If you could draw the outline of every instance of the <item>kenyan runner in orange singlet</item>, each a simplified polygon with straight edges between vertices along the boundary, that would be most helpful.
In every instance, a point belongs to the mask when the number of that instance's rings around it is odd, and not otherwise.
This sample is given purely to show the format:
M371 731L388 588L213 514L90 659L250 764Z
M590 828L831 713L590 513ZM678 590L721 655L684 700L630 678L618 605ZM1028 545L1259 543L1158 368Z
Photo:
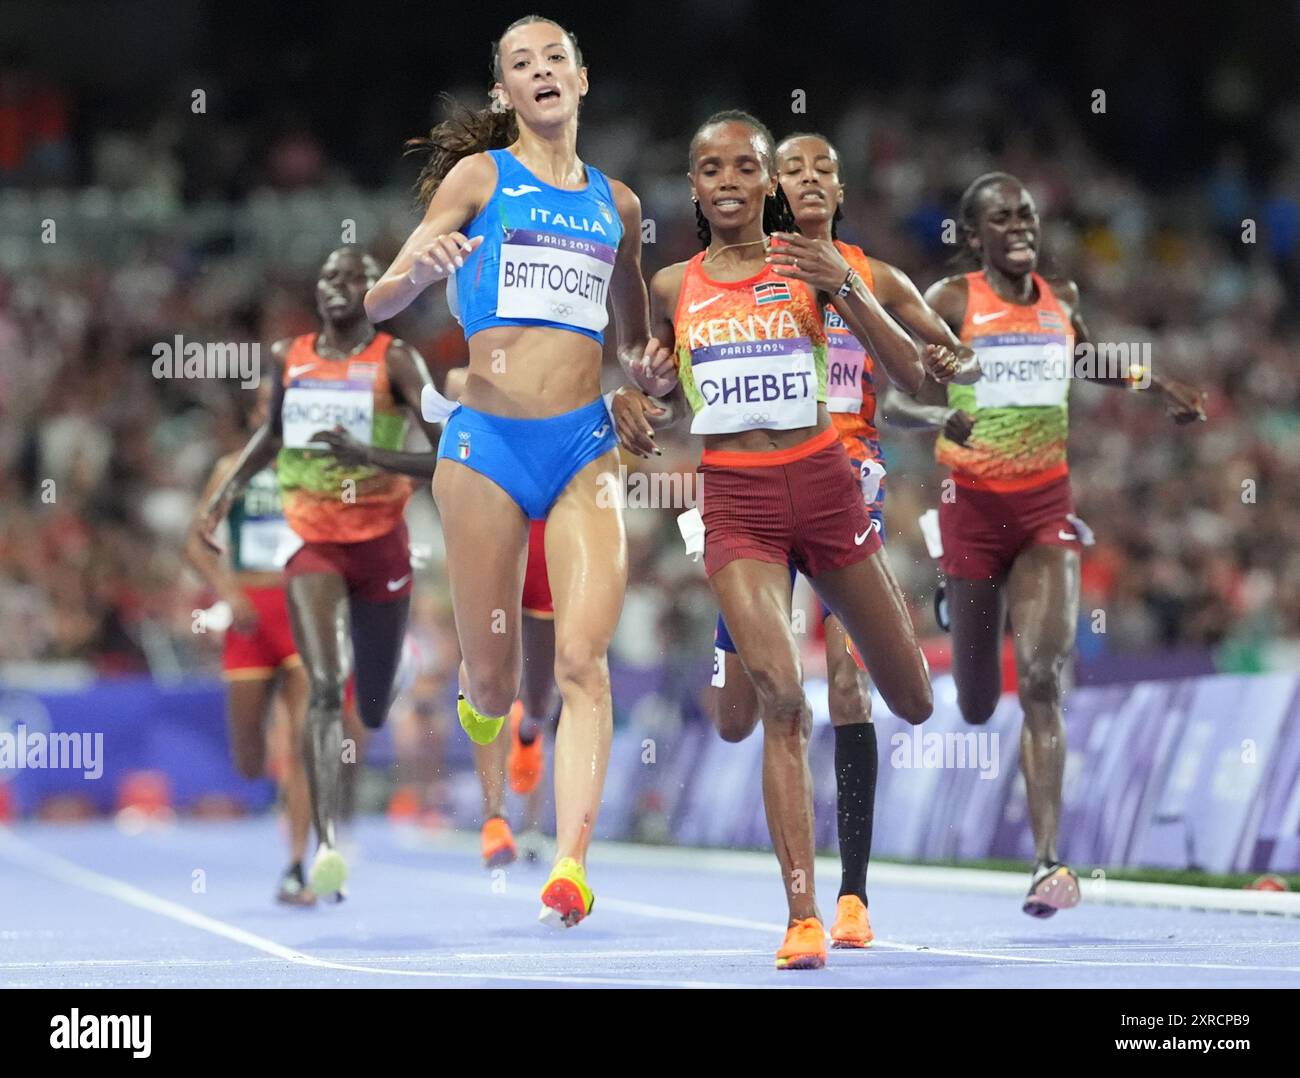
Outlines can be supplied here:
M926 369L912 341L885 311L830 241L798 236L784 191L778 183L776 145L765 126L744 112L723 112L706 121L691 140L689 170L703 252L656 274L650 287L654 340L673 344L681 393L693 414L692 431L705 437L701 466L705 565L710 583L756 691L764 725L763 800L788 902L788 932L775 960L779 969L815 969L826 962L825 931L815 899L810 779L806 753L812 723L791 618L790 562L794 563L842 621L876 676L882 695L894 713L913 724L925 720L932 708L929 680L908 613L863 500L858 478L828 413L826 307L830 305L893 378L911 392L921 385ZM643 454L655 451L650 422L664 410L640 392L626 387L614 396L615 423L628 449ZM664 378L666 364L653 361L644 375ZM931 357L946 372L948 358Z
M830 719L835 732L835 761L841 882L831 937L835 948L868 948L874 937L868 913L866 882L871 845L878 757L868 675L838 619L822 603ZM831 242L888 313L926 344L929 357L941 365L930 368L947 380L973 382L980 374L974 355L924 301L916 287L901 271L840 238L837 226L843 219L844 189L837 150L823 135L801 133L788 136L777 147L780 182L803 238ZM827 404L832 422L858 474L864 502L882 540L884 536L885 465L876 424L878 377L874 355L864 348L832 306L825 307L825 325L829 344ZM755 687L740 661L724 620L719 619L715 642L714 719L724 740L738 741L750 735L760 719ZM889 390L889 379L880 379L880 389Z
M901 402L890 410L905 426L940 429L936 457L951 468L951 496L941 499L939 517L958 702L965 721L981 725L992 716L1002 690L1001 645L1008 614L1013 629L1019 700L1024 714L1020 747L1036 860L1023 910L1034 917L1048 917L1080 900L1074 871L1060 861L1057 848L1066 742L1062 708L1062 670L1072 655L1078 611L1080 551L1088 532L1073 511L1066 455L1068 391L1074 378L1155 391L1164 398L1169 415L1179 424L1205 419L1200 392L1137 365L1114 372L1076 361L1076 346L1090 343L1073 280L1049 281L1037 272L1042 227L1033 198L1018 179L1002 172L976 178L962 197L959 216L969 250L981 266L977 271L944 278L927 290L926 299L979 358L984 375L975 385L941 388L927 383L917 401Z
M358 711L366 728L381 726L390 706L407 623L413 574L403 513L416 477L431 478L436 460L432 453L402 450L409 418L414 418L434 445L440 431L421 416L421 396L433 386L418 351L370 325L363 306L365 291L380 275L371 256L350 246L333 251L322 266L315 293L322 331L274 343L270 375L272 393L266 422L253 435L234 470L210 498L199 533L215 549L214 530L251 478L274 459L286 520L304 543L286 565L288 603L296 646L306 668L310 690L306 746L318 845L309 880L320 897L341 896L348 869L336 846L336 822L341 811L345 691L354 669Z

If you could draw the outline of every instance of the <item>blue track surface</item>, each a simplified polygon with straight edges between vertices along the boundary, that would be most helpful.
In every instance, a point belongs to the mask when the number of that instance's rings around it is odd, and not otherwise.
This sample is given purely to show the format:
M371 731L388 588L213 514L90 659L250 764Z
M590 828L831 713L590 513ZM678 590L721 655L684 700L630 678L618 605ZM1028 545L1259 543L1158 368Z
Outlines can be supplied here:
M377 819L358 825L349 901L308 910L280 909L269 900L282 863L283 840L270 818L240 823L187 823L134 836L111 825L21 825L0 835L0 987L183 987L676 986L889 987L1300 986L1300 918L1087 904L1042 923L1024 917L1014 896L875 883L870 890L877 945L869 952L832 951L825 971L776 972L772 960L783 931L784 913L774 862L765 871L681 852L596 849L589 867L598 902L590 920L561 933L535 922L543 869L525 865L488 875L463 840L435 847ZM823 876L822 913L833 913L834 881Z

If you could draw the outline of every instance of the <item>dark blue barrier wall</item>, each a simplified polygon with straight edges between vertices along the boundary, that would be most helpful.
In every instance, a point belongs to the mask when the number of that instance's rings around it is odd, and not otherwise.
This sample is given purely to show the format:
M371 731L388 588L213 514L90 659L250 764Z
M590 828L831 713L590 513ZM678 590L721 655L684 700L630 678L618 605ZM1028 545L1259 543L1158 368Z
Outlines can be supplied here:
M34 692L0 689L0 734L14 734L20 724L31 732L74 732L102 736L103 775L89 780L80 771L23 768L0 773L10 781L20 814L34 811L45 798L61 793L89 797L99 811L111 811L120 778L129 771L156 769L168 774L175 806L184 811L203 795L226 794L241 800L251 809L265 809L275 796L271 782L244 780L235 770L228 750L224 708L225 686L218 680L190 680L169 688L144 677L100 681L78 692Z
M1077 689L1066 707L1069 754L1065 782L1061 853L1079 864L1193 866L1211 870L1300 871L1300 676L1222 675ZM725 744L694 711L694 689L708 673L659 671L615 672L618 721L598 835L747 848L768 845L761 795L762 731L740 745ZM1005 696L989 723L975 730L960 722L951 678L935 678L935 715L920 728L908 727L874 700L880 763L874 848L879 855L910 859L1031 858L1032 848L1018 763L1020 712L1015 696ZM171 687L125 678L71 693L0 691L0 735L15 729L103 734L103 776L89 781L79 771L22 769L0 772L16 794L19 812L31 812L48 796L65 792L89 796L100 811L110 811L119 779L129 770L156 769L168 774L177 806L183 811L205 794L230 794L255 811L271 804L271 784L244 780L232 769L226 740L223 685L214 679ZM833 739L825 715L825 685L813 682L808 687L818 720L811 746L819 848L835 845ZM478 826L479 796L467 744L457 729L448 745L446 765L459 773L453 815L464 826ZM382 732L367 748L367 762L381 768L392 762L391 740Z

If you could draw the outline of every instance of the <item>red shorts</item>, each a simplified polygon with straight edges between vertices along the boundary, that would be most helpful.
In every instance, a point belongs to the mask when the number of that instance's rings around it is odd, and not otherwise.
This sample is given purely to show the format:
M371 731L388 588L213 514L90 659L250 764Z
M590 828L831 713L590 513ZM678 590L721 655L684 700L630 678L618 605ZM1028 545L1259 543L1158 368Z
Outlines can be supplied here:
M242 633L232 627L226 632L223 650L222 669L228 680L269 678L279 667L299 664L283 587L277 585L257 588L246 588L245 593L258 614L257 623L250 633Z
M863 500L858 476L833 426L791 449L756 453L705 451L698 473L701 478L701 511L705 526L705 570L710 577L733 560L752 559L785 566L791 562L809 578L865 559L881 548L881 540Z
M317 573L332 573L343 577L350 597L377 604L392 601L411 595L413 579L407 529L404 521L400 521L395 528L383 535L364 541L347 543L329 542L307 542L291 557L284 570L286 579Z
M1075 512L1067 475L1038 486L1015 492L992 492L956 484L954 501L940 501L939 520L943 551L939 564L948 577L973 580L1001 579L1006 576L1020 553L1033 546L1050 545L1082 550L1082 542L1076 526L1069 518Z
M522 608L524 613L535 618L549 619L554 617L554 609L547 571L544 540L545 520L539 519L530 522L527 564L522 597Z

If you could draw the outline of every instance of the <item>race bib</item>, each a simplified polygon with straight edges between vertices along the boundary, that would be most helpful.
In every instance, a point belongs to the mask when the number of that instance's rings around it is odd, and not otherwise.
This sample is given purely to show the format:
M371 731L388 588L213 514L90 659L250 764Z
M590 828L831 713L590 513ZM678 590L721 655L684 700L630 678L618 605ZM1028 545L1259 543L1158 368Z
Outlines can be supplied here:
M302 539L293 532L282 516L245 520L240 529L239 561L242 569L256 571L273 571L282 569L287 562L302 544Z
M856 413L861 410L863 399L863 376L865 353L854 338L839 333L829 335L827 399L828 411L843 413Z
M677 524L684 541L687 555L697 561L704 554L705 530L705 525L699 508L693 508L677 515Z
M608 319L606 299L616 254L615 249L607 244L589 239L519 228L505 230L501 246L498 276L497 313L499 317L549 321L594 331L604 330Z
M1059 407L1065 404L1068 393L1073 336L1061 334L1011 333L972 340L983 372L981 379L975 383L976 407L981 408L1014 407Z
M283 445L288 448L310 448L329 449L322 443L313 443L310 439L314 434L340 426L351 436L367 445L372 443L374 397L371 383L354 381L329 383L319 382L292 386L286 390L281 412Z
M692 422L691 433L702 434L732 433L753 429L794 429L816 425L818 381L811 341L804 337L714 345L691 350L691 363L697 391L703 403Z
M860 483L865 505L869 508L874 506L879 497L881 485L886 475L886 470L880 461L873 459L864 459L860 465Z
M725 687L726 679L726 651L722 648L715 645L713 670L711 680L711 687L721 688Z

